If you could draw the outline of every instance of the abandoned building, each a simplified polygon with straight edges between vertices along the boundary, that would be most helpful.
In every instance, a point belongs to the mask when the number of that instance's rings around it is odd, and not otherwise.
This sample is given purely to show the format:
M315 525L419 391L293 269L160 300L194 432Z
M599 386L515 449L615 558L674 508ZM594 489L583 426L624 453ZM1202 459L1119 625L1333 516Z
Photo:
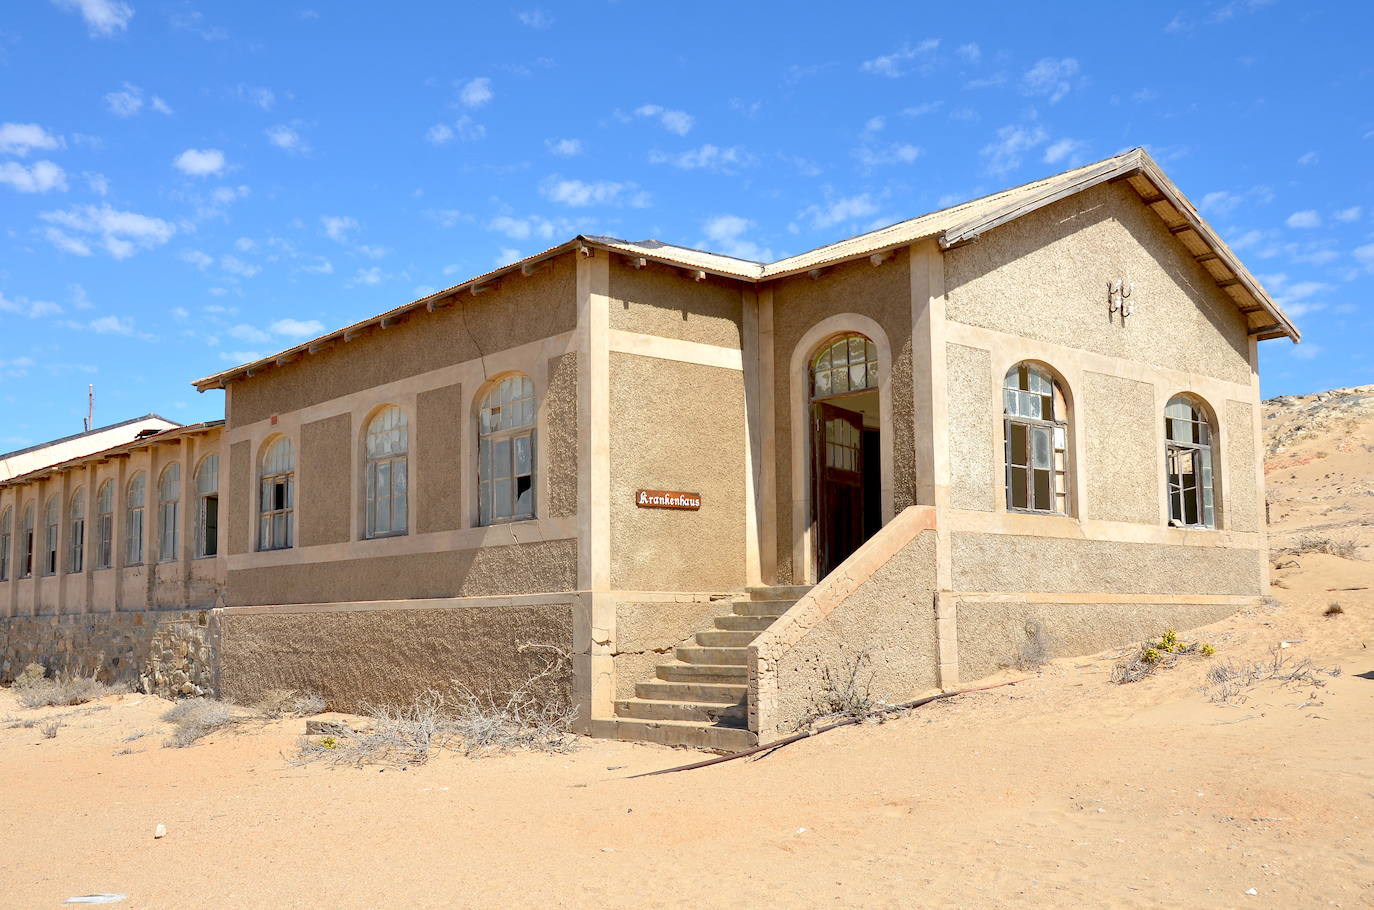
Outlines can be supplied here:
M1299 331L1145 151L1138 150L764 265L656 242L585 236L267 358L197 380L196 388L225 390L225 420L157 431L0 480L0 674L11 678L28 660L128 679L152 690L251 700L273 686L318 691L337 709L408 698L453 679L497 692L529 677L549 645L571 654L570 673L549 681L549 695L573 698L588 734L730 750L796 727L815 701L824 676L863 660L875 696L896 701L991 674L1039 648L1054 656L1084 653L1214 621L1261 598L1267 583L1257 342Z

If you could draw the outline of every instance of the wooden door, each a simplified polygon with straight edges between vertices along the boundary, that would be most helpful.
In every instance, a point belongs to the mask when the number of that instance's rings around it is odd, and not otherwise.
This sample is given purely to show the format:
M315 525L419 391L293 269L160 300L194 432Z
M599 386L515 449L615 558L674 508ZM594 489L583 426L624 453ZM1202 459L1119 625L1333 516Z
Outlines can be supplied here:
M826 576L863 543L864 489L863 415L826 403L815 403L812 414L812 466L817 580Z

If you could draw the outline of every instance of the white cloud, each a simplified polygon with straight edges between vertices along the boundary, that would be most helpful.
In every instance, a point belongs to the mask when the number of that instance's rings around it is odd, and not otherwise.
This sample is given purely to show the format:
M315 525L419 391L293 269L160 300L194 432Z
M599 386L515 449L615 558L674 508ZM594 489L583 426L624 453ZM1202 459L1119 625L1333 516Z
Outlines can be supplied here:
M516 12L517 19L524 25L528 27L541 30L547 29L553 25L554 21L553 17L546 12L540 9Z
M656 104L645 104L635 109L634 114L643 118L656 119L664 129L681 136L685 136L693 128L695 118L683 111L668 109Z
M327 236L338 242L345 242L349 232L358 228L358 223L352 216L321 216L321 223Z
M266 356L264 353L253 351L224 351L219 354L221 360L237 364L247 363L259 360Z
M134 14L133 6L118 0L53 0L54 5L63 9L78 11L83 18L92 36L109 36L118 31L124 31Z
M270 144L289 152L304 154L310 151L309 147L298 132L294 129L284 124L279 124L265 130L265 135Z
M426 133L426 141L437 146L447 144L455 138L470 142L479 140L485 137L486 129L484 125L478 123L465 114L451 125L442 123L433 125Z
M350 283L354 285L365 285L374 286L380 284L386 277L379 267L374 267L367 269L359 269Z
M150 107L154 110L165 115L172 115L174 112L166 102L160 96L153 96L150 102Z
M184 261L193 265L197 268L203 270L213 264L213 258L202 251L196 250L188 250L180 253L180 258Z
M551 154L561 157L573 157L581 154L583 150L582 140L565 138L556 140L546 140L546 146Z
M87 182L89 189L94 193L101 196L107 195L109 190L109 182L107 177L103 174L92 172L83 172L82 176Z
M1337 211L1333 214L1333 218L1338 221L1347 223L1357 221L1361 218L1363 211L1362 206L1354 206Z
M869 144L864 144L855 150L855 155L866 169L891 164L912 164L922 153L922 148L908 143L893 143L885 146L877 146Z
M142 90L136 85L125 82L121 90L107 93L104 98L111 112L117 116L127 118L138 114L145 104ZM147 103L151 109L170 116L174 112L165 101L157 96L153 96Z
M1319 159L1318 153L1314 151L1309 151L1297 159L1297 163L1302 166L1309 166L1317 163Z
M1049 164L1056 164L1064 162L1072 166L1082 161L1080 153L1088 147L1085 142L1069 138L1065 138L1052 143L1047 147L1043 160Z
M228 334L236 339L255 344L264 344L271 341L271 335L257 327L246 324L236 324L228 330Z
M208 176L221 172L225 166L225 158L223 153L216 149L207 149L201 150L188 148L179 155L173 162L175 167L190 176Z
M166 243L176 232L176 226L163 220L133 212L116 210L106 204L77 206L67 210L41 213L42 219L61 228L97 236L104 247L116 259L126 259L141 249L152 249ZM55 229L48 232L48 239L60 248L82 255L89 255L90 249L81 241Z
M1370 272L1374 273L1374 243L1355 248L1352 252L1353 257Z
M454 137L454 132L452 128L446 124L439 123L432 126L427 130L425 138L429 142L434 145L443 145L451 141Z
M956 49L956 53L964 60L969 63L978 63L981 59L981 50L978 44L972 42L960 46Z
M234 94L241 100L247 101L265 111L271 110L275 104L277 98L276 94L272 89L263 87L256 87L240 84L235 87Z
M752 157L746 152L738 147L721 148L711 144L707 144L674 155L652 150L649 156L650 163L668 164L684 170L695 170L700 169L727 172L731 172L752 163Z
M459 99L462 104L470 108L480 107L490 102L493 97L493 92L490 79L486 77L479 77L470 80L462 86L459 92Z
M28 167L13 161L0 163L0 184L7 184L22 193L40 193L55 189L64 191L68 188L65 173L61 167L51 161L41 160Z
M927 39L916 45L906 44L893 53L862 62L859 69L864 72L889 78L897 78L906 74L914 61L921 60L919 66L924 69L932 66L932 58L939 45L939 39Z
M0 152L25 157L32 149L50 150L57 149L64 144L61 138L53 136L38 124L7 123L0 124Z
M813 229L822 229L831 227L837 224L851 222L870 217L878 211L878 206L867 193L860 195L829 200L823 205L811 205L801 211L798 217L807 220Z
M1041 144L1048 138L1044 129L1037 125L1023 126L1009 125L999 129L995 141L983 147L979 152L985 161L985 166L990 174L1001 176L1020 167L1022 155Z
M743 234L754 226L752 221L737 215L726 214L710 218L704 223L703 228L706 238L702 245L711 248L715 248L726 255L753 261L767 261L773 258L772 251L764 248L752 241L744 239Z
M1291 228L1304 229L1320 227L1322 221L1320 215L1314 210L1304 210L1295 212L1286 219L1286 225Z
M1326 304L1322 303L1301 302L1284 305L1285 312L1292 318L1300 318L1314 312L1320 311L1326 308Z
M926 102L905 108L901 112L902 116L915 117L919 117L936 111L942 106L943 102L938 101Z
M223 255L219 263L220 267L224 272L242 277L253 277L261 272L261 267L243 261L231 255Z
M1048 96L1051 103L1057 103L1071 90L1073 81L1079 70L1079 65L1075 58L1042 58L1022 78L1023 89L1029 94Z
M541 185L541 193L551 201L574 207L583 207L593 205L629 205L633 207L646 207L650 204L648 194L637 190L634 184L609 181L586 182L579 180L566 180L553 175Z
M323 324L317 320L299 320L292 318L285 318L274 321L270 326L270 330L275 334L297 338L315 336L321 334L324 328Z
M134 325L132 319L123 318L112 315L108 315L91 320L88 324L89 329L100 334L115 334L129 336L134 335Z
M47 301L35 301L22 297L12 300L0 292L0 312L11 313L29 318L41 318L62 312L62 307L58 304Z
M1227 215L1244 203L1253 202L1266 205L1274 200L1273 190L1264 185L1258 185L1240 193L1225 191L1214 191L1203 196L1198 207L1206 212L1218 215Z
M92 253L90 246L85 242L69 235L59 229L50 227L44 230L44 236L58 249L80 256L88 256Z
M1296 346L1290 346L1288 349L1293 357L1304 360L1311 360L1321 355L1324 351L1323 347L1311 342L1304 342Z

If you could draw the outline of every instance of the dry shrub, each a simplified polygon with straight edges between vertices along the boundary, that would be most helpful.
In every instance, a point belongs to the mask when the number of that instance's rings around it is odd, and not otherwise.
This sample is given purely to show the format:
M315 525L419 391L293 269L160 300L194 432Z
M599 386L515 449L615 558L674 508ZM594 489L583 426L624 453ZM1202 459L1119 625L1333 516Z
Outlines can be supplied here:
M271 689L266 691L260 700L252 708L257 714L270 719L295 718L311 716L322 713L326 708L326 701L317 694L288 689Z
M44 737L49 739L56 738L58 731L64 725L61 721L53 719L46 722L39 728Z
M1161 670L1172 668L1182 657L1211 657L1216 651L1210 644L1197 642L1184 643L1172 629L1167 629L1157 641L1146 642L1131 655L1121 661L1113 668L1111 680L1118 684L1137 682Z
M797 728L804 729L823 721L882 719L886 717L884 710L890 706L872 695L871 688L875 673L868 669L871 662L871 653L865 649L836 668L828 665L822 668L820 688L813 692Z
M1288 551L1299 555L1309 553L1321 553L1352 560L1357 558L1358 542L1352 538L1338 538L1322 535L1303 535Z
M1325 610L1324 609L1323 615L1327 617L1332 617L1340 615L1345 612L1343 606L1338 602L1331 602Z
M1048 638L1040 624L1034 621L1028 621L1025 626L1026 638L1022 645L1015 665L1018 670L1025 671L1032 671L1037 670L1046 664L1051 657Z
M544 667L508 692L498 696L475 692L455 681L450 692L429 691L404 708L368 706L369 722L363 730L346 729L333 736L303 737L291 762L301 764L319 761L360 766L371 764L409 765L426 763L437 751L450 747L470 757L519 750L565 752L573 749L577 737L570 731L577 714L575 706L563 697L550 697L541 689L566 675L571 658L565 650L550 646L526 644L519 651L540 651L548 655Z
M66 674L53 678L46 677L44 668L37 664L30 664L16 678L13 688L21 705L30 708L79 705L104 697L128 692L127 688L121 685L113 686L101 682L93 677Z
M180 702L163 714L161 719L174 725L174 731L164 742L164 746L171 748L184 748L213 732L234 723L235 719L228 705L213 699L195 698Z
M1206 686L1203 691L1213 703L1240 704L1249 699L1248 690L1261 683L1273 681L1280 686L1309 686L1314 689L1324 687L1327 681L1321 677L1333 678L1342 674L1339 667L1328 668L1316 666L1307 658L1295 661L1276 647L1269 659L1248 664L1220 663L1209 669Z

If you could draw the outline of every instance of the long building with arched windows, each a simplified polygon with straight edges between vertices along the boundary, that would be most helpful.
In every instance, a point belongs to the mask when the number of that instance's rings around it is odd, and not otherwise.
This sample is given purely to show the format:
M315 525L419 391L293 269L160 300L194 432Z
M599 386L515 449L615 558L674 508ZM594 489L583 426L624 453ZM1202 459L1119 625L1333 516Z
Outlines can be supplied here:
M251 701L272 687L317 691L337 710L406 700L453 679L474 690L504 692L537 677L546 698L572 700L587 733L728 751L796 727L814 706L826 675L861 665L876 697L898 701L986 676L1036 653L1075 655L1213 621L1262 598L1267 578L1257 342L1299 336L1296 327L1148 155L1141 149L768 264L669 245L585 236L272 356L195 381L227 394L223 422L163 428L0 481L0 678L30 662L126 679L153 691Z

